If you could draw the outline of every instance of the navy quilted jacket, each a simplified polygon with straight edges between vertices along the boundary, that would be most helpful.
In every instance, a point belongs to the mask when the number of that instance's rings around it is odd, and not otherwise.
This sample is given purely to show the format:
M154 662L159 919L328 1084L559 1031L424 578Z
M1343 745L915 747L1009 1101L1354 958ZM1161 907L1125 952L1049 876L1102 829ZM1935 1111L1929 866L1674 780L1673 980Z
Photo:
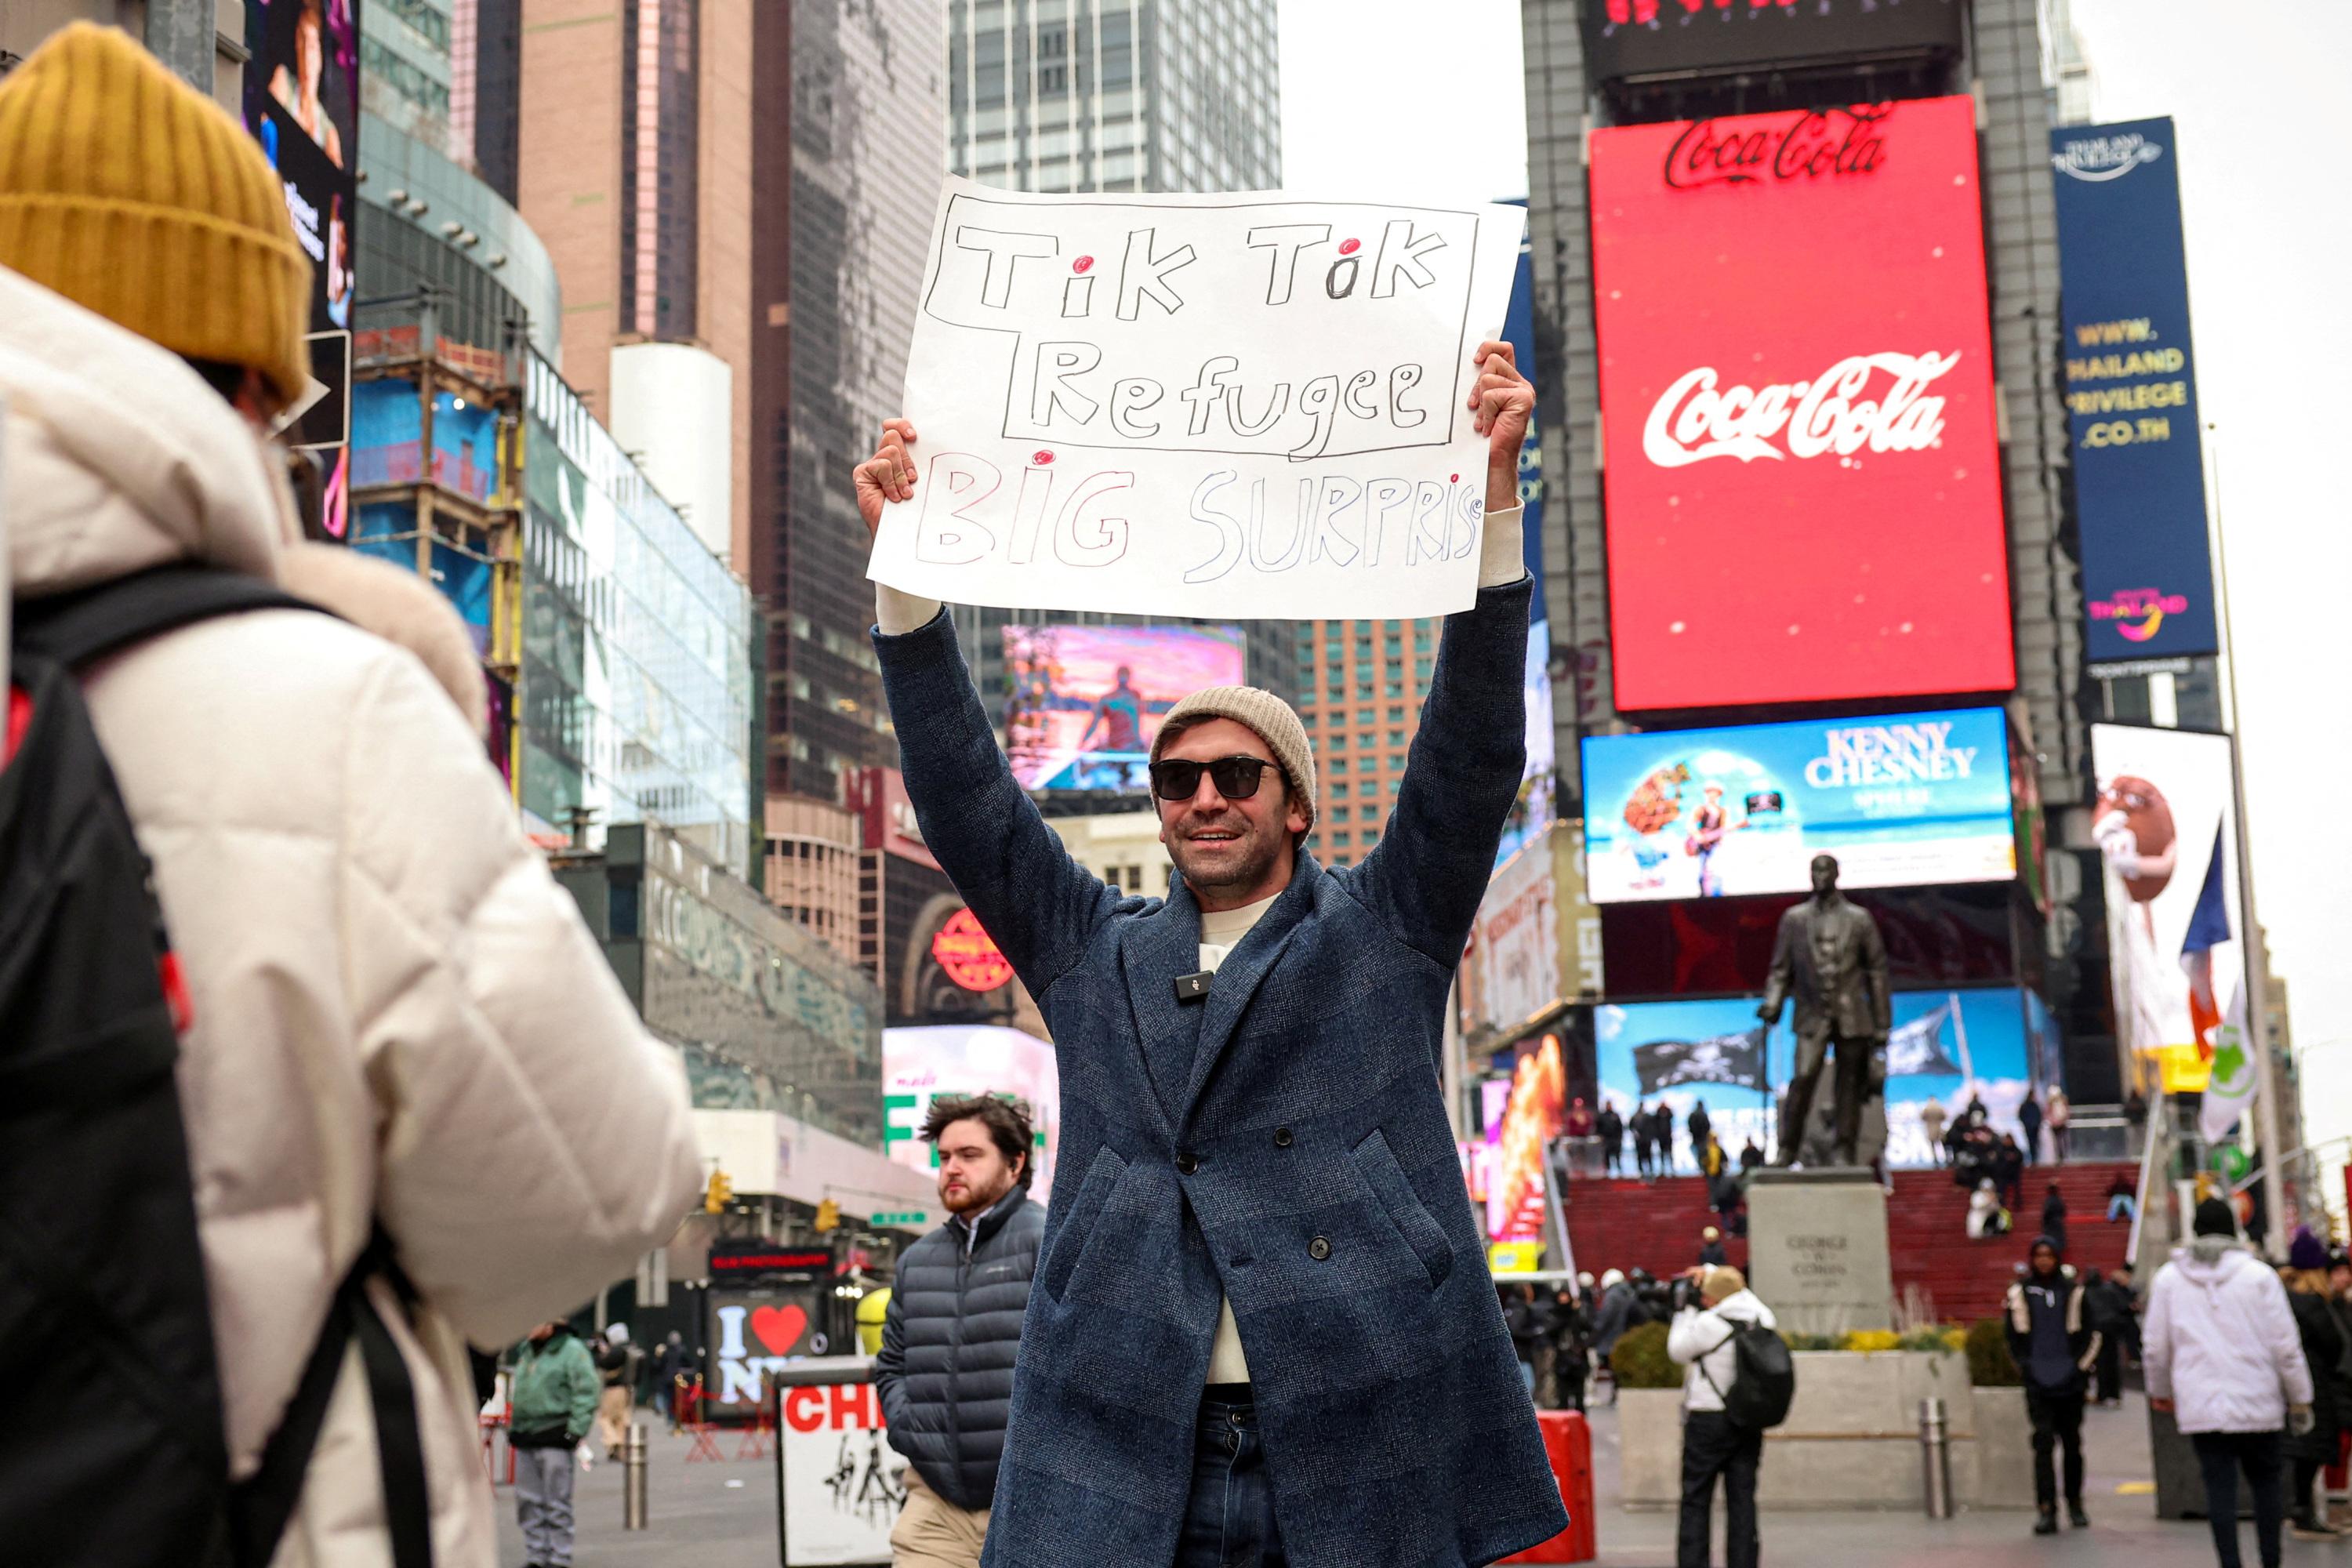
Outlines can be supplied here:
M986 1216L968 1254L962 1226L952 1221L919 1239L899 1259L874 1374L892 1446L910 1461L934 1491L960 1507L977 1510L990 1507L1004 1441L1016 1353L1045 1225L1045 1211L1016 1188L1015 1194Z
M1221 965L1205 1003L1180 1004L1172 981L1199 968L1200 910L1180 879L1166 900L1123 896L1073 862L1011 776L965 669L947 616L877 644L911 795L929 846L1038 1002L1056 1046L1062 1102L1057 1177L1017 1364L984 1568L1147 1568L1172 1562L1189 1488L1195 1418L1223 1293L1230 1298L1251 1372L1281 1533L1296 1568L1455 1568L1488 1563L1553 1536L1566 1525L1461 1177L1438 1077L1444 1007L1523 766L1522 678L1529 586L1524 578L1450 618L1405 780L1385 839L1359 867L1328 871L1303 855L1291 883Z

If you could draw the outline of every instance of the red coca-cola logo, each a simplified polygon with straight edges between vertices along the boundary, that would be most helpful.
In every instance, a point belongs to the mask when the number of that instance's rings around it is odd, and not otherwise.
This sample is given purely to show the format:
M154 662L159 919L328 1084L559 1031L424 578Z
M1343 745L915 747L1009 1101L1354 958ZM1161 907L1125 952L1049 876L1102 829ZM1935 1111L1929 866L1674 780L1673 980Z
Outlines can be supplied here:
M1694 121L1670 146L1664 167L1666 184L1678 189L1775 181L1807 180L1875 173L1886 157L1881 129L1895 109L1890 103L1800 111L1780 123L1759 125L1749 116L1732 128L1715 119Z

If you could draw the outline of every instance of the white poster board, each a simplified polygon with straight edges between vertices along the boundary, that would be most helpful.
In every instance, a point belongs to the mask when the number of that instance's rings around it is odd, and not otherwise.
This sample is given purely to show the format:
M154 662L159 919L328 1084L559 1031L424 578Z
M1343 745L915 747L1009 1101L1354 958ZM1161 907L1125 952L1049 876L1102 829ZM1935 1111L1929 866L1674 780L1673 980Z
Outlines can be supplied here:
M886 510L869 574L897 588L941 600L1015 607L1218 617L1415 616L1466 609L1475 594L1487 449L1467 405L1476 344L1499 336L1524 223L1521 208L1484 205L1451 209L1268 195L1061 196L1004 192L950 178L942 193L908 373L904 410L918 430L916 497Z
M888 1537L906 1498L902 1472L907 1462L889 1446L878 1394L870 1382L791 1386L780 1389L779 1462L784 1562L791 1568L846 1564L888 1564L893 1559Z

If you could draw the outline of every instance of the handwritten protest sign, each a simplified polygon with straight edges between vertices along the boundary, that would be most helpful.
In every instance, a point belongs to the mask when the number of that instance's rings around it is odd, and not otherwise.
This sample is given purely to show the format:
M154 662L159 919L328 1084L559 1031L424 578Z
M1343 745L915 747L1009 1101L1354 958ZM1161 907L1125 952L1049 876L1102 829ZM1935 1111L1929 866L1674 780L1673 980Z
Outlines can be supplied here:
M908 374L904 409L918 430L916 497L887 510L869 573L892 586L943 600L1007 606L1224 617L1411 616L1463 609L1475 598L1487 447L1466 406L1477 342L1499 335L1525 215L1517 207L1439 208L1259 195L1050 196L1003 192L951 179L942 195Z

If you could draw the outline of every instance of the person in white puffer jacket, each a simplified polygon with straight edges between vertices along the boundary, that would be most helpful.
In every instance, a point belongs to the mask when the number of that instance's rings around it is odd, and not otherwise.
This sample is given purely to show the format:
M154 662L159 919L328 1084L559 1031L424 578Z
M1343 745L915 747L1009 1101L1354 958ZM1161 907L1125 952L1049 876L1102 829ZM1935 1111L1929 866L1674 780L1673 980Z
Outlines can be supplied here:
M2262 1568L2279 1568L2284 1509L2283 1439L2286 1430L2307 1430L2312 1421L2313 1382L2284 1287L2272 1267L2238 1245L2235 1218L2225 1201L2210 1196L2196 1205L2192 1243L2177 1250L2153 1280L2141 1334L2150 1409L2172 1415L2197 1451L2207 1493L2208 1512L2221 1568L2240 1568L2237 1488L2242 1468L2251 1489Z
M0 512L16 606L173 563L205 565L330 598L342 617L296 609L253 610L165 632L82 671L82 692L152 878L191 1004L176 1068L233 1478L249 1478L293 1399L337 1289L380 1226L416 1296L405 1306L381 1278L367 1287L414 1389L436 1568L493 1568L498 1542L465 1345L499 1346L588 1298L674 1232L700 1184L682 1063L646 1034L574 908L520 831L511 798L458 700L479 701L463 626L432 593L351 556L301 578L282 457L259 436L302 388L310 274L289 229L282 184L243 130L118 32L78 24L60 32L0 84ZM368 1380L355 1349L345 1357L273 1568L382 1568L393 1556Z

